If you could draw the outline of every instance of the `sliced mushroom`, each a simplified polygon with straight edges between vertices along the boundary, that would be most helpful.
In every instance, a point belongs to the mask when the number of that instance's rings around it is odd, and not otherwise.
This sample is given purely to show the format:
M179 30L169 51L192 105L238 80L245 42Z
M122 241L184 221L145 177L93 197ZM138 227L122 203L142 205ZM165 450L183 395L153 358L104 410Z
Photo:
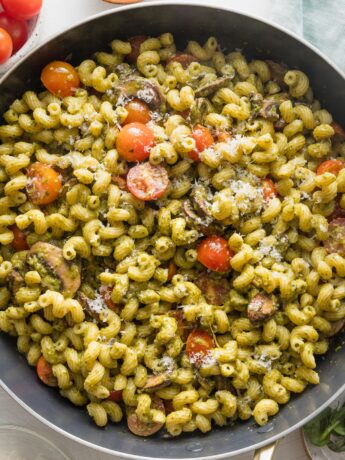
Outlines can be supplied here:
M182 209L186 217L187 221L189 225L195 228L205 235L210 235L218 232L219 234L221 227L214 222L212 217L207 216L203 215L202 216L198 215L192 205L192 202L188 199L183 202Z
M259 111L259 115L264 118L268 120L273 122L278 120L279 118L278 108L280 103L276 101L271 99L264 99L262 105L262 106Z
M248 305L247 311L247 315L250 320L254 322L264 320L269 318L274 315L276 311L276 307L271 297L264 294L258 294L253 297Z
M25 286L25 282L23 277L16 268L12 269L8 276L7 280L8 282L8 287L12 295L14 298L17 292L20 288Z
M267 60L264 62L266 62L270 70L271 75L271 79L275 81L280 85L284 84L284 76L287 71L287 67L283 64L278 63L271 60Z
M74 263L66 261L63 256L62 249L49 243L43 242L36 242L28 252L26 259L28 265L39 272L41 276L43 286L53 290L58 291L67 296L73 296L78 289L81 282L80 269L78 265Z
M201 216L203 215L208 216L212 216L211 211L211 206L209 196L211 192L206 186L202 184L197 184L193 189L191 193L191 198L197 212Z
M151 436L160 430L164 425L163 423L153 422L145 422L139 419L135 412L135 407L126 406L126 410L127 420L128 429L134 434L138 436L145 437ZM164 413L165 413L165 407L163 401L159 398L154 396L150 399L152 400L151 407Z
M215 383L217 390L222 390L233 391L233 386L232 386L230 378L226 378L226 377L220 375L216 375L215 377L214 375Z
M164 105L164 98L158 86L158 85L147 79L139 77L134 78L130 78L122 82L114 88L114 91L118 101L124 101L136 98L141 100L147 104L152 110L158 109L162 109Z
M216 277L216 275L210 274L206 272L202 272L195 278L195 283L199 288L201 290L207 301L209 303L213 305L223 305L229 297L230 285L228 281L223 277Z
M160 373L162 374L148 376L147 381L144 387L142 388L147 392L151 392L165 387L169 385L171 382L169 375L166 373Z
M190 119L193 124L202 123L207 115L215 110L213 106L209 100L203 97L199 97L201 98L196 98L194 103L191 108L190 115Z
M225 87L230 83L232 77L226 76L222 77L220 77L213 81L205 84L201 86L195 90L195 96L198 97L207 97L214 93L218 90Z

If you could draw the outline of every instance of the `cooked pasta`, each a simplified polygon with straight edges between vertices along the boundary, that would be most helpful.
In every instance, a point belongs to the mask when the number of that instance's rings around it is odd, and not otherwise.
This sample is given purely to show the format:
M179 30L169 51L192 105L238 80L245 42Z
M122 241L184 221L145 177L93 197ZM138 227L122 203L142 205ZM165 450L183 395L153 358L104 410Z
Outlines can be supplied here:
M309 78L301 71L259 60L248 61L241 51L220 52L214 36L202 44L190 40L184 53L178 53L172 35L112 41L108 49L74 67L67 63L50 62L42 72L44 92L27 91L9 107L0 130L0 330L17 338L18 349L37 370L39 378L77 406L83 406L99 428L127 417L128 428L136 435L149 436L164 427L171 436L196 430L206 433L215 425L223 426L252 417L262 426L295 394L301 392L310 384L318 384L317 356L327 352L329 338L343 327L345 320L345 133L311 95ZM276 79L277 65L283 75Z

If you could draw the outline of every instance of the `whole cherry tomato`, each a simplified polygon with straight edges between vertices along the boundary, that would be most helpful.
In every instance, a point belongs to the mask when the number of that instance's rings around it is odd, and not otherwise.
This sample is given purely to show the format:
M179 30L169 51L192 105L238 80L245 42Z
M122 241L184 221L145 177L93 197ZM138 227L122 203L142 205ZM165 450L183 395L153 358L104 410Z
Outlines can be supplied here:
M116 142L116 148L120 156L130 162L141 161L146 160L150 154L150 150L155 144L153 131L144 124L136 122L127 124L122 128L117 137Z
M214 235L203 239L198 248L197 253L197 258L199 262L209 269L215 271L220 272L224 272L230 269L230 261L233 254L228 245L228 241L218 235Z
M66 62L62 61L53 61L45 66L41 74L41 80L46 89L51 93L57 96L65 97L73 95L75 91L79 88L80 84L80 80L77 72L74 67L70 64Z
M6 13L2 12L0 14L0 28L4 29L8 32L11 37L13 45L13 54L22 47L27 40L28 36L28 27L26 22L9 17Z
M13 43L10 35L5 29L1 28L0 29L0 64L4 63L9 59L12 54L13 48Z
M138 99L134 99L125 105L125 109L126 109L128 113L127 117L124 122L125 125L130 123L137 122L145 124L149 122L151 119L150 111L146 103Z
M15 19L22 20L26 20L30 19L35 16L40 12L42 6L43 0L1 0L4 9L7 14Z

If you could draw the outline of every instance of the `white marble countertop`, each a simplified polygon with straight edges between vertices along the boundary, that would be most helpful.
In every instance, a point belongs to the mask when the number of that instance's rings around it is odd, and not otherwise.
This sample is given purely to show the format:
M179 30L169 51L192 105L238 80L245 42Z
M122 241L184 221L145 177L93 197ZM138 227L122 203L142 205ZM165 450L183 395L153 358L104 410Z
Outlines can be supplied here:
M115 457L97 452L62 436L44 425L27 412L8 396L6 392L0 388L0 425L19 425L36 432L59 447L71 460L85 459L90 460L108 460L115 459ZM114 5L98 0L45 0L44 20L41 33L40 42L44 41L48 37L88 16L114 7ZM300 34L304 33L300 0L279 1L267 0L190 0L199 4L205 3L231 7L269 19L274 19ZM280 460L305 460L309 458L306 454L302 443L300 431L296 431L281 441L275 457ZM252 459L252 454L246 454L232 458L236 460L248 460ZM279 2L279 9L284 10L284 16L278 13L276 6ZM287 14L287 8L295 14ZM0 446L0 460L4 458L1 454L1 443ZM26 458L33 460L30 456ZM285 6L281 8L283 2Z

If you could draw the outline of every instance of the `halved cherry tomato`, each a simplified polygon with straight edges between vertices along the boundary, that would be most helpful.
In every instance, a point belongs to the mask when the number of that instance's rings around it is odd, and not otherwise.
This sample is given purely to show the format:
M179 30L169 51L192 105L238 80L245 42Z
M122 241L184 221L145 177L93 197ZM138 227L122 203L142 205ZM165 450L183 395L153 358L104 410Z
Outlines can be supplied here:
M218 142L229 142L232 138L233 137L231 133L227 132L220 132L217 137Z
M127 61L132 64L135 64L138 57L140 53L140 48L141 44L149 37L142 35L138 36L135 36L128 39L128 40L131 45L131 49L132 47L131 53L127 55Z
M0 12L0 27L4 29L8 32L11 37L13 45L13 54L22 47L27 40L28 36L28 27L26 22L14 19L10 17L3 12Z
M162 166L154 166L147 162L138 165L130 169L127 175L127 185L130 192L139 199L145 201L156 200L164 194L169 184L169 178L166 169Z
M336 122L333 121L331 124L335 132L335 134L345 139L345 131L342 127L341 125Z
M119 306L112 301L111 296L113 290L113 286L109 285L101 285L99 289L99 292L101 296L108 308L116 312L119 311Z
M170 281L176 273L177 269L177 268L176 264L172 261L169 262L168 271L168 281Z
M198 61L197 58L196 58L190 54L187 53L177 52L175 55L168 59L167 63L173 62L177 62L181 64L184 69L188 68L188 67L192 62L196 62Z
M2 64L8 60L12 54L13 48L13 43L11 37L8 32L4 29L0 27L0 64Z
M149 422L147 423L140 420L136 414L134 408L128 406L127 411L127 422L129 430L135 435L145 437L153 435L157 432L162 428L164 424L162 423ZM165 414L165 408L164 404L162 400L156 396L151 396L152 404L152 408L161 411Z
M53 61L45 66L41 74L41 80L46 89L51 93L57 96L65 97L73 95L76 90L80 87L80 80L77 72L74 67L70 64L66 62L60 61Z
M38 361L37 364L36 368L38 376L43 383L47 385L52 387L56 387L57 385L57 380L53 373L51 364L47 362L43 356L41 356Z
M263 193L265 200L269 200L277 196L277 192L276 187L274 183L271 179L267 179L267 178L262 180L262 185Z
M337 176L339 174L340 170L344 168L345 164L343 160L337 159L331 159L323 162L318 166L317 171L317 175L320 175L326 173L326 172L331 173Z
M150 150L155 144L153 132L144 123L133 122L125 125L118 134L116 141L116 148L120 156L130 162L141 161L146 160L149 156Z
M23 232L14 224L9 227L9 229L13 232L14 236L14 238L11 244L11 245L15 250L20 251L29 249L29 246L27 242L26 234Z
M46 164L37 162L30 165L27 170L28 183L26 187L27 193L31 202L36 205L46 205L54 202L57 198L62 187L62 183L60 175L53 168Z
M22 20L26 20L30 19L38 14L42 6L43 0L1 0L3 7L7 14L15 19Z
M345 258L345 218L340 217L333 220L329 223L328 229L329 235L328 240L324 241L324 245L326 249L329 253L336 253Z
M196 149L188 153L189 157L196 162L200 161L200 153L212 145L214 141L213 137L209 129L201 125L197 125L193 128L191 137L194 138L196 145Z
M111 401L117 402L121 402L123 399L123 397L122 390L111 390L110 393L109 397L107 399Z
M227 240L217 235L213 235L203 239L198 248L197 253L197 258L199 262L209 269L215 271L220 272L224 272L230 269L230 260L234 253L229 248Z
M128 112L127 118L125 119L124 124L128 124L130 123L137 122L145 124L151 120L150 110L146 103L138 99L134 99L125 105L125 108Z
M186 346L186 353L193 361L197 366L201 365L204 357L208 354L211 349L215 347L215 343L213 338L207 331L195 329L189 335L187 339Z

